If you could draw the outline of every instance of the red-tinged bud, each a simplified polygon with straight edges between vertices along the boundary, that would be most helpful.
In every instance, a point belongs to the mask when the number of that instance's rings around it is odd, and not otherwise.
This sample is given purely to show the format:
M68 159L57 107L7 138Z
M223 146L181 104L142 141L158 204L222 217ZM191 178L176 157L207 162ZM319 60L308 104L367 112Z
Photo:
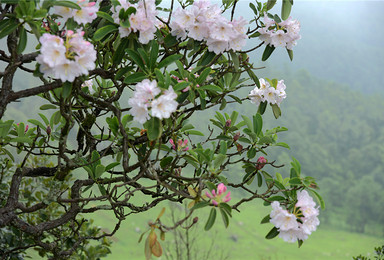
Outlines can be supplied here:
M49 124L46 129L47 134L50 135L51 135L51 132L52 130Z
M236 142L240 137L240 132L238 132L233 136L233 140Z
M196 218L193 218L193 222L194 224L198 222L198 217L194 217Z
M239 152L241 152L243 150L243 146L240 144L236 144L237 150Z
M29 128L29 125L26 125L25 130L25 132L27 132Z
M257 160L257 167L256 165L257 170L261 170L267 162L266 158L265 158L262 156L260 156Z
M228 119L225 124L225 127L229 128L231 125L231 119Z

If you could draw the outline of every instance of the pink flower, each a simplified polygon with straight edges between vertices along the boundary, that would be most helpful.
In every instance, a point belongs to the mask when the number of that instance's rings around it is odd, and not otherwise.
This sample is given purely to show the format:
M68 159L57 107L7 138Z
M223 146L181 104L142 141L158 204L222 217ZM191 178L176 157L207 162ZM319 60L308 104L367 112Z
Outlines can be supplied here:
M227 191L227 187L222 183L220 183L217 187L217 193L214 189L211 191L211 195L209 192L206 192L206 196L211 199L211 203L216 206L218 206L218 204L223 202L224 203L229 202L231 199L230 194L231 194L230 190L224 197L224 193Z

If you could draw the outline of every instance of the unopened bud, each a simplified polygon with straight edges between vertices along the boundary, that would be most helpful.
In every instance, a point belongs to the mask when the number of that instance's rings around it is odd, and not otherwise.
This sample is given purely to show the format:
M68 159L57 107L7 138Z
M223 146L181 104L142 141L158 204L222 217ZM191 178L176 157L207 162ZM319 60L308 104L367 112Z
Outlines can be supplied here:
M194 224L198 222L198 217L194 217L196 218L193 218L193 222Z
M231 119L228 119L225 124L225 127L229 128L231 125Z
M51 130L52 132L50 125L48 125L46 129L47 134L50 135L51 135Z
M233 140L236 142L240 137L240 132L238 132L233 136Z
M263 156L260 156L257 160L257 167L256 165L257 170L259 170L263 168L267 161Z
M241 152L243 150L243 146L240 144L236 144L237 150L239 152Z

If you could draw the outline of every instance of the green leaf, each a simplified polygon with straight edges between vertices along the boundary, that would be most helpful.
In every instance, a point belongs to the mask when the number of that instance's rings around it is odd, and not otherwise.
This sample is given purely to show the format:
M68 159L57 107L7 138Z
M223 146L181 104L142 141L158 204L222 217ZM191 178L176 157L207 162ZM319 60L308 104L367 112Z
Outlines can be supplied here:
M253 72L251 68L250 67L247 71L247 72L250 77L254 82L259 89L260 87L260 82L258 78L254 72Z
M302 184L302 180L300 178L294 177L293 179L292 177L289 181L289 183L292 185L290 186L300 185Z
M161 169L162 168L164 169L167 168L168 164L169 166L173 160L173 157L171 156L167 156L169 157L164 157L160 162Z
M135 51L130 49L126 49L126 53L129 55L132 60L133 60L134 64L138 65L140 68L140 69L144 71L145 69L145 65L142 59L139 54Z
M20 136L22 137L17 137L10 140L10 142L24 143L28 143L28 144L32 145L33 141L33 140L28 137L24 136Z
M15 31L18 26L18 24L13 21L15 20L11 20L8 25L3 28L2 29L0 32L0 39L5 37L6 36L10 34L14 31Z
M255 148L252 147L252 148L248 150L247 155L247 156L249 159L253 159L256 155L256 151L257 152Z
M270 215L269 213L268 215L267 215L262 219L260 224L263 224L270 223L270 218L271 220Z
M70 8L74 9L81 10L81 7L77 4L71 1L52 1L52 6L61 6Z
M218 154L215 159L214 162L214 168L218 169L224 162L226 160L227 156L223 154Z
M45 104L46 105L42 105L40 108L40 110L57 109L57 106L56 106L52 104Z
M239 67L239 59L235 52L232 50L230 50L229 54L230 54L232 61L234 65L236 71L238 71Z
M262 175L259 173L257 174L258 186L259 187L261 187L263 183Z
M94 34L93 38L95 41L99 41L103 39L104 37L110 33L118 30L118 28L114 25L106 25L106 26L99 28Z
M266 45L265 49L262 56L262 61L266 61L268 59L275 49L275 47L270 45Z
M248 129L252 130L250 129L253 129L253 125L251 120L247 117L243 115L242 116L242 117L248 128Z
M278 0L268 0L267 4L266 5L266 9L267 11L273 8L277 1Z
M258 108L257 114L258 113L262 115L265 113L268 102L266 101L262 102L261 102Z
M204 134L199 131L195 130L187 130L186 129L185 134L192 135L204 136Z
M112 23L114 23L114 21L112 17L112 16L105 12L99 11L97 12L96 13L98 17L103 18L108 21Z
M67 81L65 82L64 83L62 88L62 92L61 94L64 99L68 98L70 96L72 89L72 83L71 83Z
M280 117L281 115L281 111L280 107L276 104L272 104L271 106L273 111L274 116L276 119Z
M207 181L206 180L205 184L207 188L211 193L212 190L216 190L216 185L211 182Z
M159 43L158 45L157 41L153 40L151 44L150 60L149 65L149 66L151 70L156 67L155 66L157 59L159 55Z
M223 209L227 214L228 216L232 217L232 210L231 205L230 207L227 203L221 202L219 205L219 207Z
M211 52L207 51L201 58L197 65L199 66L203 66L203 67L209 64L213 61L216 56L217 55L213 52Z
M162 68L167 66L171 64L180 59L182 59L180 58L184 56L180 54L174 54L172 55L167 57L161 61L160 62L158 65L158 68Z
M121 41L119 45L118 45L114 54L113 55L112 59L114 64L120 64L122 60L125 55L125 50L128 46L129 44L129 40L126 36L125 38L121 39Z
M302 245L304 241L299 239L298 240L298 247L299 249Z
M95 169L94 178L96 179L100 178L103 173L105 172L105 166L104 166L100 164L98 165L97 165Z
M193 207L192 206L191 210L194 210L208 206L210 203L211 202L205 201L202 201L195 203Z
M293 60L293 50L291 50L287 49L287 52L291 61Z
M0 137L4 138L5 137L7 136L13 124L14 120L8 120L4 122L0 122Z
M27 43L27 33L24 27L21 27L19 32L20 36L19 41L17 48L17 53L20 54L24 51Z
M117 117L116 116L112 118L109 118L111 117L106 118L106 121L110 128L113 134L116 136L118 135L119 126L119 122Z
M290 1L291 0L283 0L281 14L281 18L284 20L288 19L289 16L291 11L292 5Z
M229 224L229 218L226 212L223 208L220 207L220 209L219 207L220 211L224 224L225 227L227 228Z
M259 136L262 130L263 122L261 115L258 113L254 116L253 117L253 127L254 133L258 136Z
M35 119L30 119L27 121L35 125L40 127L41 129L46 130L46 126L41 122Z
M140 82L148 77L145 73L141 72L138 72L134 73L128 76L124 79L124 83L129 85L132 84L139 82Z
M204 228L207 232L210 228L211 229L215 222L216 218L216 209L214 208L212 208L210 212L210 214L207 221L205 226Z
M173 90L174 89L176 91L180 91L186 88L191 85L191 82L183 81L178 83L174 86Z
M253 11L256 16L258 12L254 4L253 3L249 3L249 6Z
M178 41L175 36L173 36L170 34L168 34L164 39L164 43L167 48L169 48L177 44L178 42Z
M276 143L275 146L280 146L285 148L290 149L290 146L287 144L283 142L278 142L280 143Z
M161 136L162 132L162 123L160 119L156 117L151 117L144 125L144 126L147 130L147 134L150 141L156 140L157 139Z
M196 82L197 80L197 84L202 85L210 73L211 72L211 68L209 67L206 68L202 71L200 75L197 79Z
M315 196L317 199L320 205L321 209L323 209L324 211L325 207L325 203L322 197L315 191L311 189L309 189Z
M275 227L273 227L266 236L265 238L268 239L272 239L278 235L279 233L278 229Z
M213 85L208 85L200 87L200 89L213 91L218 92L222 92L222 90L219 86Z
M105 171L108 171L121 164L118 162L114 162L109 164L105 167Z
M226 155L227 151L227 142L222 140L221 139L220 144L219 153L225 155Z
M44 114L38 113L39 115L43 120L46 125L49 125L49 120L48 119Z

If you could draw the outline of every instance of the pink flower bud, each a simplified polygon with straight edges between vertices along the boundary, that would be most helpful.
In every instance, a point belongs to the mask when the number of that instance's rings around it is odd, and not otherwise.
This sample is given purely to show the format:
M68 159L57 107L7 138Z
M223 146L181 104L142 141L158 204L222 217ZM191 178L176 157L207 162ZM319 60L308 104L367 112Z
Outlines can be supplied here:
M227 188L223 183L220 183L217 188L217 192L219 196L220 195L224 193L226 193L224 192L228 189Z
M233 140L236 142L240 137L240 132L238 132L234 135Z
M231 125L231 119L228 119L225 123L225 127L229 128Z
M267 162L267 160L262 156L260 156L257 160L257 167L256 165L257 170L258 170L262 169Z
M51 127L48 125L46 129L47 134L50 135L51 133Z

